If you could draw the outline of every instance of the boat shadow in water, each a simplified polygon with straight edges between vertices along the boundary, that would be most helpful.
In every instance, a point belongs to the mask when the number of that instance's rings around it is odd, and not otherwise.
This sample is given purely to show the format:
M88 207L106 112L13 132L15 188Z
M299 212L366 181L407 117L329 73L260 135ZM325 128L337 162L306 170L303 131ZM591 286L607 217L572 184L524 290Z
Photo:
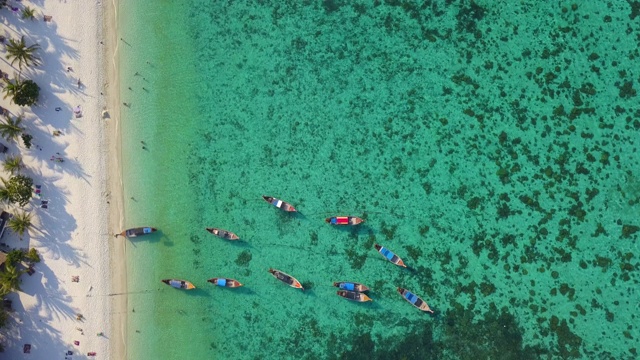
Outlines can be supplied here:
M189 296L196 297L210 297L211 295L208 291L201 287L195 287L197 288L191 290L181 291L183 292Z
M340 232L349 234L357 238L364 236L375 235L376 231L372 228L364 224L344 226L338 225L328 225L326 226L331 226L332 230Z
M235 288L231 288L216 286L215 287L212 291L215 297L215 292L219 291L232 292L236 294L248 296L252 296L256 295L256 293L249 285L248 287L246 284L241 287Z
M126 238L126 239L129 243L135 247L136 244L145 242L152 243L159 243L164 236L163 235L160 231L157 231L157 232L143 236L136 237L132 238ZM172 241L171 244L167 244L167 240L163 240L165 241L161 241L166 245L170 246L174 246Z

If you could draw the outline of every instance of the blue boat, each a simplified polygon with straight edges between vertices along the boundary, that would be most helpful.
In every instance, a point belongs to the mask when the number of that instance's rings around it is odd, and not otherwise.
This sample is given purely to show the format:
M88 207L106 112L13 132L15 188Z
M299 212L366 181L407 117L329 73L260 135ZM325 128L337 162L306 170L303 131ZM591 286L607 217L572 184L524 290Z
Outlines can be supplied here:
M403 288L398 287L397 290L403 297L406 300L414 306L420 310L427 312L433 313L433 312L430 308L427 303L422 300L421 298L409 291Z
M157 231L157 229L152 227L140 227L136 228L133 228L123 231L119 234L115 234L114 237L123 236L129 238L137 237L145 235L151 234Z
M407 268L402 259L389 250L377 244L373 245L377 251L382 255L389 261L397 265L403 267Z
M365 292L369 290L370 289L366 286L362 284L354 282L334 282L332 286L337 287L343 290L359 292Z

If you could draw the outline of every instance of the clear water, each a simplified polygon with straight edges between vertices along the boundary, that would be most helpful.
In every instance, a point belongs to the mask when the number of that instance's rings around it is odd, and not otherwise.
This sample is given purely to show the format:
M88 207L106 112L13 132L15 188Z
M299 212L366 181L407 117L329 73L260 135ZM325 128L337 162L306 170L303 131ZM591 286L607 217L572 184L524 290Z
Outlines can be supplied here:
M640 182L638 149L637 70L638 9L622 1L589 3L520 1L451 1L401 2L293 1L221 2L180 0L121 5L121 98L132 106L122 108L128 226L153 225L162 232L128 244L130 358L203 359L364 358L368 359L481 358L632 358L637 355L638 241ZM371 287L372 303L355 304L336 296L332 281L359 281ZM422 314L396 294L396 286L408 288L429 303L436 315ZM359 215L367 221L357 228L335 228L323 222L330 215ZM293 275L308 288L305 292L289 288L266 272L271 266ZM300 209L300 214L285 214L260 199L263 194L282 198ZM410 269L393 266L372 249L377 242L401 256ZM242 242L226 242L207 234L204 227L218 227L238 233ZM185 293L160 284L162 278L187 279L199 288ZM238 289L215 288L205 280L214 277L236 278L246 286Z

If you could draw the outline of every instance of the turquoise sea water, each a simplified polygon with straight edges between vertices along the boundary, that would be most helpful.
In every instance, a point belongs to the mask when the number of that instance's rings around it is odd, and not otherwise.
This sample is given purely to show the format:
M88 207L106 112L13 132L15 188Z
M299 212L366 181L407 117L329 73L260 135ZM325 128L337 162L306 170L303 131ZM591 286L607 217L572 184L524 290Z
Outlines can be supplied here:
M355 359L581 358L620 359L637 357L638 255L640 183L638 147L640 116L637 106L640 7L630 2L448 1L233 1L120 2L121 78L122 120L127 226L158 226L161 233L128 242L129 308L129 359ZM371 287L372 303L352 303L335 295L332 281L359 281ZM395 292L400 285L423 297L437 313L419 313ZM335 228L322 221L330 215L359 215L367 221L357 228ZM285 286L266 272L271 267L290 273L307 287L305 293ZM405 270L386 261L373 248L374 242L393 250L410 266ZM285 214L260 199L263 194L279 197L297 207L300 214ZM218 227L238 233L242 242L226 242L207 234L204 227ZM187 279L199 288L185 293L160 284L162 278ZM205 281L213 277L235 278L246 286L238 289L216 288Z

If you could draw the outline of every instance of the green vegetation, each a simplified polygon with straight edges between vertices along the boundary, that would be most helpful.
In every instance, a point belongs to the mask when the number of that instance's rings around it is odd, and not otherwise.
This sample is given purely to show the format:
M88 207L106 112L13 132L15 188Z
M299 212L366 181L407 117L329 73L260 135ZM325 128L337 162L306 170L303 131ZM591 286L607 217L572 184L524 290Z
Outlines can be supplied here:
M40 88L36 83L30 80L21 81L17 78L12 81L7 79L4 80L6 84L3 90L5 94L3 98L11 97L11 101L20 106L32 106L38 101Z
M14 265L7 263L6 262L4 271L0 273L0 297L4 297L4 296L13 291L20 291L19 283L19 279L21 275L26 272L24 270L20 270Z
M32 224L31 219L32 221L32 215L23 211L10 219L7 224L7 227L22 236L28 229Z
M3 166L4 170L8 172L12 175L16 175L15 174L20 172L20 171L24 166L22 162L22 157L19 155L15 155L13 156L7 156L3 164Z
M31 248L25 255L24 259L33 264L33 263L37 263L41 261L41 259L38 252L35 248Z
M12 176L9 180L0 177L1 186L0 184L0 201L4 201L10 203L17 203L21 206L25 206L31 199L33 190L32 188L33 184L33 180L26 176L22 175Z
M20 106L31 106L35 104L39 98L39 94L40 88L33 80L27 80L23 82L22 81L22 85L14 97L13 102Z
M22 139L24 144L27 149L30 149L32 145L31 141L33 137L29 134L27 134L23 133L21 136Z
M26 19L35 20L35 9L28 6L27 6L22 10L21 17L22 19Z
M26 46L26 44L24 40L24 36L22 36L19 42L13 39L9 39L9 44L6 45L7 54L6 58L11 61L9 64L13 66L16 61L18 62L18 66L21 71L24 65L29 66L33 65L37 65L39 59L33 53L40 48L38 44L34 44L30 46Z
M23 130L21 126L23 119L22 115L18 116L14 118L8 115L5 115L5 122L0 123L0 135L4 138L8 140L16 140Z

